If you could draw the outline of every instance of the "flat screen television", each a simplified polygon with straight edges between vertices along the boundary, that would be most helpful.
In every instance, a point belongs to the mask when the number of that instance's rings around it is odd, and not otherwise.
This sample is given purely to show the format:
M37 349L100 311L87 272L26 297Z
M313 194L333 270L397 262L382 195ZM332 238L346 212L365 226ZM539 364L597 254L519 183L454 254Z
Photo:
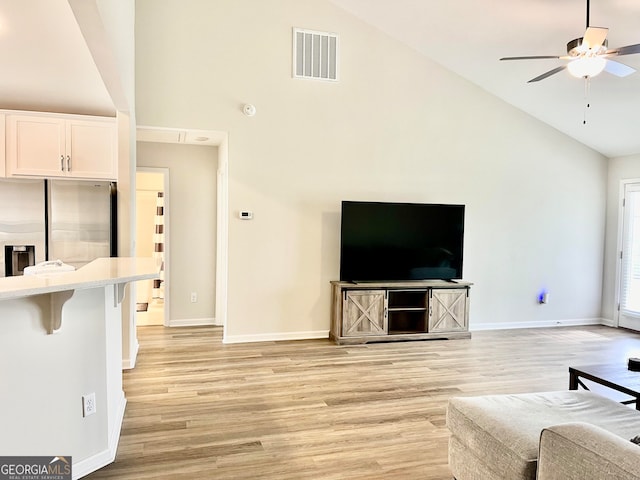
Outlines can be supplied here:
M352 282L426 280L438 279L449 280L462 278L465 205L456 205L342 201L340 265L340 280Z

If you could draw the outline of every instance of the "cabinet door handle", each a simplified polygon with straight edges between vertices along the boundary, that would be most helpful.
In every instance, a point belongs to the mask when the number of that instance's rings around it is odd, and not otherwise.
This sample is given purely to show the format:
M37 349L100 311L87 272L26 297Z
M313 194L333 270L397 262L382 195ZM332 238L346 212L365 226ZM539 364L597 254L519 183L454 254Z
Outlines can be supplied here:
M61 165L61 171L64 172L64 157L62 154L60 159Z
M71 170L71 164L70 157L71 156L67 155L67 171L70 172Z

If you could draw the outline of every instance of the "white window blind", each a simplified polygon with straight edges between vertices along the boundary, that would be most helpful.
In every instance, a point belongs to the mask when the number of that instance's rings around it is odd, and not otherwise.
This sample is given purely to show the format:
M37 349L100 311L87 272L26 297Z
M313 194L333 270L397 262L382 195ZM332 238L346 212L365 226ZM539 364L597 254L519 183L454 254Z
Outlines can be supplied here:
M622 311L633 314L640 314L640 185L636 184L632 184L627 186L625 190L625 202L623 231L622 260L622 278L620 296L620 306Z

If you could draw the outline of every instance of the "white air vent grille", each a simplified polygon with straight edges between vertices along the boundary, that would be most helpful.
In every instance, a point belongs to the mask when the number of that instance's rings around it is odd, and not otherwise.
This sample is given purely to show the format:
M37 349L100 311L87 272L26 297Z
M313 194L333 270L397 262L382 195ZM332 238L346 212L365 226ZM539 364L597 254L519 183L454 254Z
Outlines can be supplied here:
M338 81L338 34L293 28L293 76L297 78L307 78L319 80L334 81Z

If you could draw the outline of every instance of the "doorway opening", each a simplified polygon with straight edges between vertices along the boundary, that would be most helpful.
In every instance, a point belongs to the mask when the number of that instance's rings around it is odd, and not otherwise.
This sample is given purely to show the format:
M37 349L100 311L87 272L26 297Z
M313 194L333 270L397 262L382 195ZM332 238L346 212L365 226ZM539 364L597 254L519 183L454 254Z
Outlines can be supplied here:
M169 170L165 168L138 167L136 171L136 257L154 257L160 265L160 279L139 281L136 287L136 322L137 326L158 325L168 325L169 275L169 263L167 258L169 241Z
M140 169L145 163L142 157L158 159L162 157L165 164L146 165L171 169L173 226L172 247L174 254L171 260L180 270L173 269L171 276L179 279L172 283L171 311L168 306L169 298L165 291L166 327L210 324L224 326L223 343L227 332L228 225L229 221L228 206L228 140L226 132L144 126L137 126L137 156ZM206 215L207 221L202 221L201 212L205 205L211 206L210 214ZM193 256L192 252L205 252L212 261ZM198 157L203 163L193 164L187 169L185 161L196 161ZM201 185L197 189L194 184L213 179L213 184ZM207 235L193 235L194 228L201 233L208 231ZM194 241L209 242L203 246L193 245ZM197 265L190 267L194 258L199 258ZM180 153L174 147L191 147L189 151L180 148ZM206 275L206 281L195 277L202 274ZM190 150L195 146L212 148ZM194 193L202 196L197 199L192 199ZM182 228L177 224L183 225L184 221L191 222ZM169 274L165 271L165 277L168 283ZM165 253L168 257L169 252L165 244ZM213 165L212 170L204 164ZM168 266L169 261L167 257L164 262ZM211 268L202 267L208 263Z

